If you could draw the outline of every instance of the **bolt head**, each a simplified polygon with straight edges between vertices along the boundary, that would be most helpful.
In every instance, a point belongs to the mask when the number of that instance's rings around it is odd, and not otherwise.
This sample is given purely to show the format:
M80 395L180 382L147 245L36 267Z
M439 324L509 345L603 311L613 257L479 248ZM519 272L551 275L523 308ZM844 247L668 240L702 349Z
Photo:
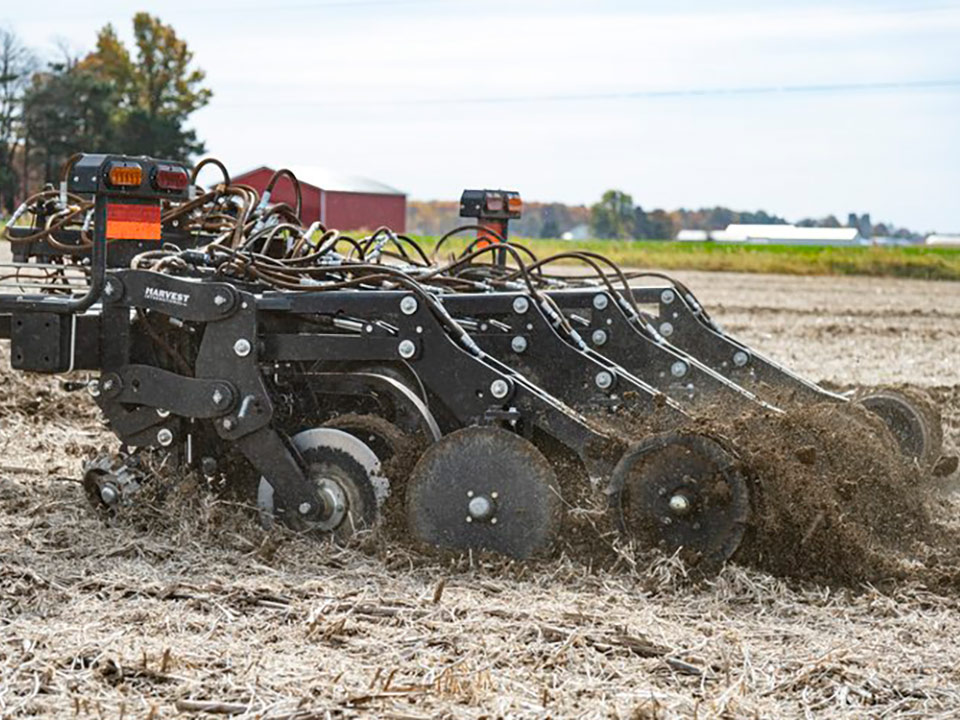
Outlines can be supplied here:
M605 390L609 389L613 384L613 374L607 371L601 371L596 375L595 382L598 388Z
M678 515L684 515L690 512L692 505L689 498L679 492L670 498L669 503L669 507L672 512Z
M609 300L607 294L599 293L593 297L593 304L594 308L601 311L607 308L609 304Z
M733 359L734 365L737 367L743 367L748 364L749 359L749 355L744 351L738 351L734 354Z
M530 304L528 299L524 296L520 296L515 298L512 305L514 311L518 314L523 314L527 312L529 308Z
M114 505L119 499L119 491L112 485L106 485L100 489L100 496L104 503L108 505Z
M687 372L688 368L686 363L682 361L677 361L672 364L671 369L671 373L674 377L679 378L683 377Z
M216 307L221 307L227 303L228 301L226 297L219 294L214 297L214 303Z
M608 335L606 331L602 329L598 329L593 332L591 337L592 341L595 346L601 346L605 345L608 339Z
M471 518L478 520L488 520L492 515L494 510L494 506L490 499L484 496L477 496L470 500L468 504L468 511Z
M109 281L105 284L103 291L104 295L108 297L112 297L116 293L116 289L113 283Z
M402 340L398 346L398 352L401 357L405 359L412 359L416 353L416 346L414 342L410 340Z
M663 304L671 304L676 298L675 292L671 289L665 289L661 294L660 299Z
M214 404L215 405L219 405L224 401L225 397L219 388L214 390L211 398Z
M408 295L401 300L400 307L402 313L406 315L412 315L417 312L419 305L417 299L413 296Z
M504 399L509 394L510 388L509 384L504 379L497 379L491 383L490 390L493 397L497 399Z
M222 422L222 426L225 430L230 431L234 429L235 425L235 421L230 418L225 418Z
M665 322L660 325L659 332L664 337L670 337L674 333L674 329L673 325L669 322Z
M519 354L525 352L528 346L528 342L525 337L521 336L515 336L511 342L511 347L514 352Z
M298 510L301 515L305 515L309 514L312 508L310 503L305 502L300 504Z
M250 353L252 349L251 342L244 338L239 338L234 345L234 352L239 357L247 357Z
M173 441L174 437L172 431L167 428L163 428L158 431L157 436L157 440L159 444L163 447L167 447L171 445Z

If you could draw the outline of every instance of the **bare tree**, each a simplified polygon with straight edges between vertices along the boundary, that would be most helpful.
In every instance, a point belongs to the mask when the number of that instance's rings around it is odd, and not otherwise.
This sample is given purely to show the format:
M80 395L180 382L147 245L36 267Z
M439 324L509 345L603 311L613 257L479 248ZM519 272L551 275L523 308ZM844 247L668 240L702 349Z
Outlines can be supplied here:
M36 58L29 48L25 46L12 29L0 27L0 210L11 211L18 184L18 175L14 165L16 150L20 137L20 118L22 107L22 96L36 67Z

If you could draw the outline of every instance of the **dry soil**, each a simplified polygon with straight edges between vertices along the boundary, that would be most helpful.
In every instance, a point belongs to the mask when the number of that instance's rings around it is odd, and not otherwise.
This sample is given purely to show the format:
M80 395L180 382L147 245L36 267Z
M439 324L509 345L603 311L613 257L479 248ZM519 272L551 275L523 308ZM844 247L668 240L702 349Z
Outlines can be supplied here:
M529 565L475 560L437 561L371 540L367 549L343 549L257 528L245 510L184 486L180 505L149 508L133 520L107 525L88 508L76 479L83 455L111 443L87 398L62 393L53 379L26 379L9 373L5 348L0 348L0 650L0 717L172 717L345 718L618 717L629 718L960 717L960 595L910 578L890 584L849 583L840 586L780 577L734 564L707 583L691 584L673 558L637 565L627 555L616 569L597 570L574 558ZM805 375L838 387L904 384L929 390L941 406L948 449L955 452L960 438L960 283L680 273L728 330ZM947 532L960 507L949 483L944 479L930 511Z

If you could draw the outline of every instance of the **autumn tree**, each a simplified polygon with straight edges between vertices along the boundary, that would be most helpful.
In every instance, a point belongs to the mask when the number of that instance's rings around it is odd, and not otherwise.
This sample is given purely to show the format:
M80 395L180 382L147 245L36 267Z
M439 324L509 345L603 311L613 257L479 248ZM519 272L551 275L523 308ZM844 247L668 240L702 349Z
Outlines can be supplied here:
M602 197L601 201L590 208L590 227L594 237L608 239L628 239L634 237L635 224L634 205L633 198L627 193L617 190L608 190Z
M135 58L118 37L112 25L106 25L98 35L96 50L88 55L81 63L81 69L111 83L117 94L117 104L113 118L115 151L185 159L205 150L194 131L185 128L189 116L209 102L213 92L203 85L206 73L192 66L193 54L171 26L163 24L160 19L142 12L136 14L133 20L136 54Z

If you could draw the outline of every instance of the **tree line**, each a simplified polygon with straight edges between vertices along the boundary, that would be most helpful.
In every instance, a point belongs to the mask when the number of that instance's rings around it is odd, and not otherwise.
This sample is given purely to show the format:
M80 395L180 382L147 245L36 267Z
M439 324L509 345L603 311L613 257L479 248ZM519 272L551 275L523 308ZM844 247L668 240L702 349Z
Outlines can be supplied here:
M97 35L95 49L79 57L60 46L57 58L42 63L37 52L24 44L12 29L0 28L0 213L12 211L16 199L41 184L54 181L61 164L75 152L107 152L187 159L206 150L195 132L186 126L189 115L209 102L213 92L204 86L205 72L193 66L193 54L172 27L147 13L137 13L133 19L134 49L128 48L119 38L112 24L105 25Z
M719 206L710 208L665 210L657 209L647 211L635 203L631 195L619 190L608 190L598 202L590 206L555 203L525 203L522 219L510 222L510 230L513 237L552 239L562 238L568 232L576 238L634 240L632 239L667 240L675 238L681 229L712 231L725 229L730 224L786 224L788 220L763 210L739 211ZM459 217L459 203L452 201L408 201L407 228L413 234L439 236L463 221ZM846 226L858 228L864 237L875 236L917 239L921 237L918 233L886 223L871 225L869 215L858 216L851 214ZM805 227L842 227L842 223L833 214L820 218L805 218L795 224Z

